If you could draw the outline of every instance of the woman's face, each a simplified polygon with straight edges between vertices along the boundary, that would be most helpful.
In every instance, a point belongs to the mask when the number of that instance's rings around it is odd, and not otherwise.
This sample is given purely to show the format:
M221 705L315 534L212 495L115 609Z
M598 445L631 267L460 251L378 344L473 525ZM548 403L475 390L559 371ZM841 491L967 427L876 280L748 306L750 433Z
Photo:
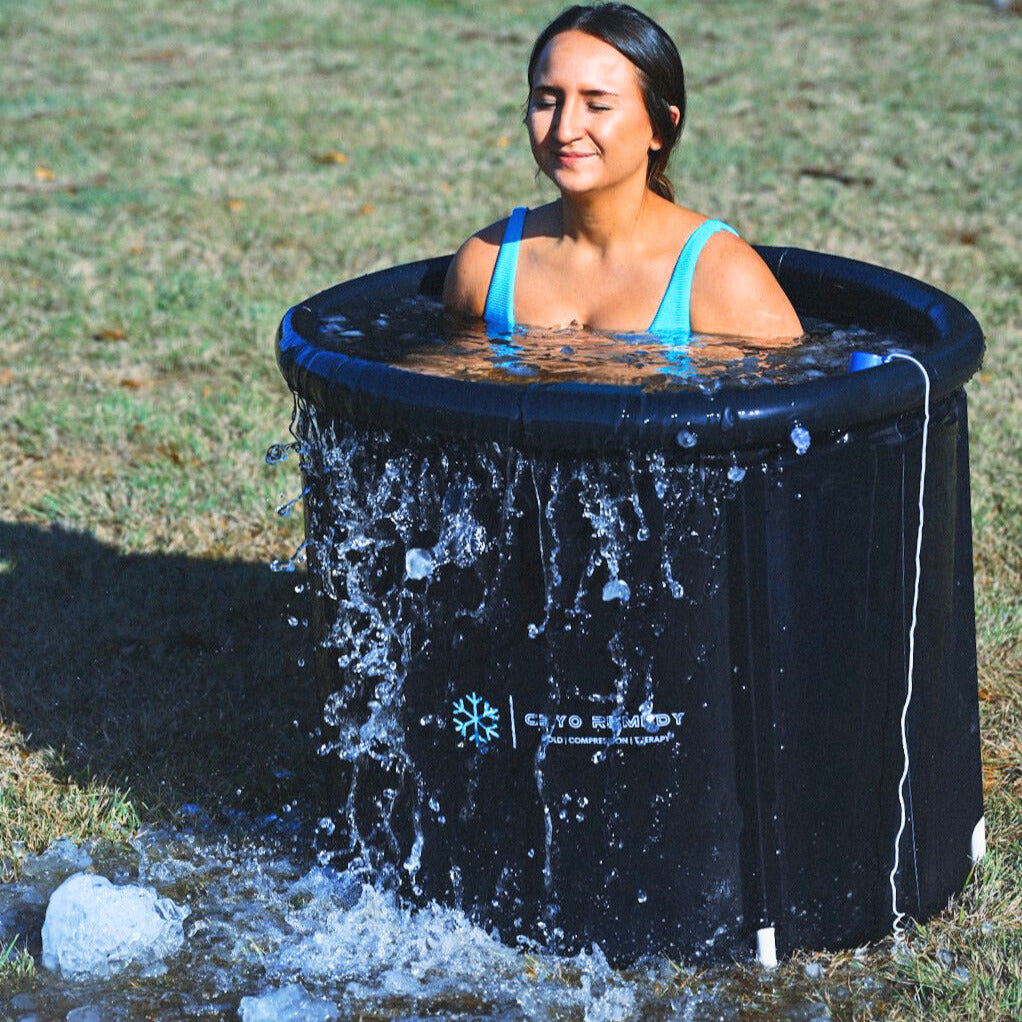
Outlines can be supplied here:
M635 66L613 46L576 29L555 35L544 48L535 66L527 116L527 124L534 157L541 170L565 193L584 193L609 188L633 178L645 185L650 150L661 148L646 111Z

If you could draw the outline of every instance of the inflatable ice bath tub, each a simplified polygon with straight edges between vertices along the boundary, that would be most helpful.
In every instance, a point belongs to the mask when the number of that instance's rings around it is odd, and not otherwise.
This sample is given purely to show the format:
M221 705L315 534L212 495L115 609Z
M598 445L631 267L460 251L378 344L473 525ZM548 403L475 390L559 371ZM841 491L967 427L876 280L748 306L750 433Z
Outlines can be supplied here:
M941 909L963 883L981 846L981 800L965 382L981 362L983 334L964 306L923 283L875 266L795 249L760 249L801 315L912 337L931 386L912 700L906 717L907 776L900 732L909 667L924 409L923 373L907 360L803 382L713 389L559 382L521 376L468 380L416 371L329 338L323 327L362 308L440 293L447 257L397 267L335 286L288 311L278 336L278 363L298 399L317 676L325 701L329 749L342 766L335 847L417 899L455 904L502 935L568 950L599 944L619 964L653 952L707 961L787 949L853 946L890 932L896 908L921 920Z

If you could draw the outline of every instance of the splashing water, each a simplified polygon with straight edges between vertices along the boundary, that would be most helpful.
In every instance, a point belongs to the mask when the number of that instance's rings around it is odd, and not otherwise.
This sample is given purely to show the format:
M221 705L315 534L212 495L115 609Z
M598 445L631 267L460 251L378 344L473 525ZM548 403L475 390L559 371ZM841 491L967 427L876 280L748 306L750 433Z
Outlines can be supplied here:
M405 570L409 579L419 580L431 576L434 568L434 559L431 551L418 548L412 548L406 552L405 561Z
M303 553L308 544L308 540L304 540L289 558L273 559L269 565L270 569L275 572L293 572L297 570L297 566L305 560Z
M884 990L862 984L862 974L831 968L825 976L805 979L794 969L785 998L777 997L776 977L736 967L694 972L662 959L648 962L626 975L611 968L597 947L567 958L546 955L522 946L509 948L456 910L431 905L417 911L356 875L310 864L242 834L229 838L208 831L159 829L142 832L128 848L91 844L91 868L117 883L141 883L188 906L183 946L147 975L135 968L104 979L81 982L40 967L24 988L0 987L0 1012L17 1019L112 1018L133 1022L152 1019L373 1018L384 1020L470 1018L488 1022L554 1022L567 1018L591 1022L641 1022L682 1018L696 1022L738 1022L751 1003L763 1003L763 1019L795 1022L831 996L863 1009L882 1000ZM22 930L39 926L47 899L68 873L81 869L78 850L67 843L45 855L22 859L22 880L0 886L0 917L17 920Z
M800 425L796 424L790 432L790 438L798 455L804 455L810 447L811 439L809 431Z
M281 517L289 517L294 507L309 493L308 488L304 488L302 492L293 498L283 503L276 508L276 514Z
M442 890L486 925L500 919L501 935L561 947L567 944L557 920L565 886L557 846L573 830L593 844L611 835L615 848L623 848L637 811L625 783L607 797L599 813L581 811L585 797L559 763L565 749L580 746L614 771L643 771L640 749L668 748L678 740L685 714L678 695L656 694L658 636L692 630L706 602L722 599L723 508L735 491L724 462L672 461L659 454L611 458L539 456L492 444L391 437L386 431L338 422L305 406L296 425L303 452L312 590L322 609L315 638L330 672L322 752L342 763L346 792L330 842L322 841L322 861L360 869L387 890L411 895ZM446 779L462 769L475 770L468 752L481 757L524 757L535 813L527 836L510 837L508 815L483 792L453 807ZM528 840L535 855L521 857L534 872L539 899L533 901L519 866L507 861L486 880L460 871L457 849L499 864L508 841ZM718 655L713 637L702 636L677 662L670 653L670 677L692 678L703 660ZM619 897L638 905L635 879L615 874L596 899ZM423 768L423 762L450 763L439 776ZM577 688L580 673L593 685L583 693Z
M291 450L296 449L296 444L272 444L267 449L265 453L265 463L270 466L275 466L287 461Z

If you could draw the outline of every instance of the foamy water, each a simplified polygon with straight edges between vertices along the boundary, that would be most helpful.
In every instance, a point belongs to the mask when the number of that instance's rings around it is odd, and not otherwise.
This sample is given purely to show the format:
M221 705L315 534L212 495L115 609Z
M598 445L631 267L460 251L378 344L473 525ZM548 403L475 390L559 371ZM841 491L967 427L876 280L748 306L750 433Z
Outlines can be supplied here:
M854 967L829 976L818 966L771 974L751 964L698 972L663 959L649 959L625 974L609 967L599 947L566 959L504 944L453 909L430 905L416 910L350 872L338 872L239 833L227 838L211 827L203 831L165 828L143 833L128 850L96 845L77 850L66 841L45 856L22 859L22 880L0 887L0 915L6 935L15 927L35 948L47 898L66 876L84 870L109 877L114 883L146 885L186 909L184 947L157 967L131 968L109 978L68 980L39 966L34 981L0 990L0 1017L43 1022L58 1020L242 1019L242 1000L249 997L248 1008L278 991L296 985L302 990L289 996L307 1005L303 1018L334 1008L336 1018L370 1018L405 1022L428 1018L599 1022L739 1020L757 1003L765 1010L755 1018L801 1020L830 1018L827 1000L863 1009L881 994L874 984Z

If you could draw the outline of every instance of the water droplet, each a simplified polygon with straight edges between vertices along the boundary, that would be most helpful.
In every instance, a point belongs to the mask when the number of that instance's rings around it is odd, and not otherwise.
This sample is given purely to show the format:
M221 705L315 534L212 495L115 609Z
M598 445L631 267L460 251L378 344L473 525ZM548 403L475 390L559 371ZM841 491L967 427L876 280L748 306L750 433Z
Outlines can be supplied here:
M406 552L405 561L405 567L407 578L416 580L430 577L434 569L434 558L431 550L420 548L411 548Z
M647 895L645 891L639 890L637 895L637 899L638 903L643 904L647 901Z
M742 480L746 474L746 469L736 465L730 467L727 474L730 481L734 482L738 482Z
M604 586L602 592L602 598L604 602L609 602L615 600L619 600L623 603L629 602L630 594L630 589L626 582L620 579L615 578L607 582Z
M289 626L294 627L298 627L298 619L294 616L289 616L287 620Z
M267 449L265 453L265 463L272 466L280 464L288 459L288 445L278 444L272 444Z
M676 440L679 445L684 448L689 449L695 446L697 442L696 435L687 430L682 430L677 433Z
M323 817L318 820L318 829L328 835L332 835L335 830L335 823L330 817Z
M811 438L809 432L804 427L796 424L790 433L790 437L798 455L804 455L810 446Z

